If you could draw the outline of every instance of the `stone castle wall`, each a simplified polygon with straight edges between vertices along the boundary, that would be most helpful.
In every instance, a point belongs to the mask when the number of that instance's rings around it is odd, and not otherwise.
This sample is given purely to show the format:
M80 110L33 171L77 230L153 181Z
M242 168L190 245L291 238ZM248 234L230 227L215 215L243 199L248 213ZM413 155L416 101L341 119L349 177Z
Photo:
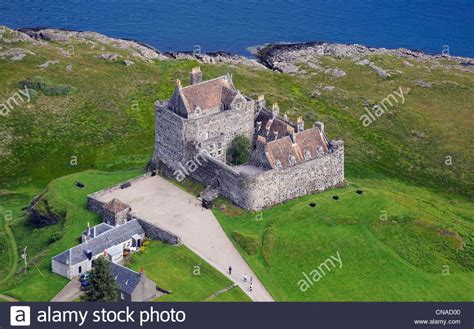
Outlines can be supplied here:
M259 210L281 202L317 191L321 191L342 185L344 181L344 146L341 140L334 148L334 152L284 169L275 169L252 175L239 173L229 166L209 157L197 171L193 173L192 177L204 183L218 188L221 194L243 208L254 210Z
M254 128L254 103L252 99L244 102L242 107L207 115L203 114L201 118L186 119L179 116L167 108L167 102L161 102L157 103L155 118L156 119L155 132L155 152L153 156L153 160L155 164L162 160L169 168L176 169L179 162L183 164L188 160L192 158L192 154L187 153L187 144L192 143L199 144L199 147L205 149L213 148L216 152L215 157L221 161L225 161L225 152L235 137L242 135L252 139ZM216 153L219 148L222 152L220 154Z

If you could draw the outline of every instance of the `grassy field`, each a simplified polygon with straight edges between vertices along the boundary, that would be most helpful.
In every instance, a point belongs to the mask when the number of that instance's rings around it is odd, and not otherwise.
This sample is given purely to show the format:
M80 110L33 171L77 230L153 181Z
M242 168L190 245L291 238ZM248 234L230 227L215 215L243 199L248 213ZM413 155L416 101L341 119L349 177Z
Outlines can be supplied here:
M157 283L157 285L172 292L171 294L159 297L156 301L205 301L213 294L220 290L228 287L233 284L229 279L208 264L184 246L178 246L172 247L157 241L151 241L144 253L133 255L130 267L138 272L143 267L148 277ZM229 291L210 300L227 301L250 301L250 299L240 288L236 287Z
M353 180L348 187L303 197L258 213L242 211L223 201L214 211L228 235L275 298L281 301L474 301L473 272L474 267L473 228L474 205L454 198L447 200L423 189L388 180ZM339 253L342 260L342 268L337 267L325 272L325 276L303 293L300 289L299 280L304 279L303 272L308 274L326 260ZM336 195L340 198L336 201L332 197ZM363 190L359 195L356 190Z
M324 57L319 59L321 65L342 69L348 74L341 79L307 70L307 74L289 75L243 66L201 64L205 79L231 72L237 87L250 97L266 94L267 104L278 101L282 113L286 112L293 119L302 114L308 128L316 121L323 121L330 138L345 140L345 173L352 185L345 189L302 198L263 212L263 221L254 221L255 214L240 211L229 205L216 213L225 229L249 262L277 300L471 300L473 295L472 264L473 215L474 179L472 144L474 137L472 106L474 95L474 74L468 68L442 60L438 63L402 59L390 56L371 56L370 61L393 73L391 79L383 80L370 69L347 60ZM40 46L27 42L5 43L0 37L2 52L11 48L22 48L33 52L20 61L0 59L0 105L21 89L21 82L34 77L47 82L48 91L36 90L30 102L18 102L6 116L0 116L0 244L4 251L0 257L0 292L24 300L49 300L66 283L65 279L50 273L50 257L74 245L87 222L96 223L101 219L85 209L86 194L139 174L153 152L154 128L154 101L170 97L177 77L186 83L190 69L198 63L189 60L143 61L135 58L126 50L107 45L92 46L84 41L48 42ZM40 229L28 226L24 208L47 187L45 197L67 218L56 225ZM304 294L297 291L297 283L302 271L309 271L339 249L345 266L330 273ZM392 107L392 114L385 115L365 129L358 118L364 113L364 104L376 104L399 87L405 91L406 102ZM136 65L126 66L120 61L111 62L96 57L109 51L133 59ZM20 253L28 246L29 271L25 275ZM232 290L214 299L234 299L237 290ZM432 83L432 88L422 88L415 83L418 78ZM52 96L51 90L73 89L70 94ZM387 207L388 220L384 223L378 220L383 207ZM49 60L59 60L58 64L45 68L38 67ZM200 187L191 183L184 187L196 194ZM74 186L76 179L87 184L83 190ZM358 186L365 190L363 196L353 193ZM329 197L336 193L342 197L336 202ZM307 205L312 200L318 204L314 209ZM332 91L324 91L323 86L335 86ZM53 243L51 237L58 234L62 237ZM442 274L445 265L449 267L449 275ZM63 55L65 49L75 51L67 56Z

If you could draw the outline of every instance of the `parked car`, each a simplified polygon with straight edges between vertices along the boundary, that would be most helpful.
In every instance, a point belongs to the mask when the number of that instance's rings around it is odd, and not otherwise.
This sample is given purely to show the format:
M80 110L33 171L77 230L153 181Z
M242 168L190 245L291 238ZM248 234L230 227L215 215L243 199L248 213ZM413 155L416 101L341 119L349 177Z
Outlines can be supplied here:
M86 272L87 273L83 273L80 277L80 281L82 282L84 282L88 281L88 280L90 276L90 274Z
M81 284L81 290L85 290L90 286L90 282L86 281L82 281Z

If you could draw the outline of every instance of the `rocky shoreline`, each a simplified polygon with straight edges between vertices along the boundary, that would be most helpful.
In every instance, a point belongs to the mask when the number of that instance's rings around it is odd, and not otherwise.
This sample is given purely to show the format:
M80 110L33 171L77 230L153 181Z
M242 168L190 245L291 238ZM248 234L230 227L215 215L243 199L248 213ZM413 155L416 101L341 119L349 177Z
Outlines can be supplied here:
M408 59L433 62L437 62L442 59L467 66L474 65L474 58L454 56L443 54L429 54L419 51L402 48L395 49L375 48L357 44L345 44L321 42L314 42L287 44L271 44L258 48L254 58L248 58L240 55L223 52L198 53L192 52L162 52L155 48L139 41L116 38L112 38L99 33L46 28L26 28L15 30L0 26L0 39L2 36L1 29L7 29L15 33L17 37L10 39L3 39L3 43L13 43L17 41L29 41L38 43L52 41L60 42L77 41L83 41L94 47L98 44L112 46L121 50L129 50L134 57L147 61L155 60L186 59L196 60L202 63L211 64L225 63L231 65L245 65L260 69L270 69L274 71L286 73L298 73L302 72L299 64L304 63L319 71L338 77L344 76L345 72L335 70L329 71L325 68L319 66L313 59L323 56L330 56L349 59L360 65L367 65L384 78L388 78L389 74L368 60L366 56L379 55L390 55ZM118 58L113 54L104 54L106 58ZM26 54L20 54L18 58L23 58Z

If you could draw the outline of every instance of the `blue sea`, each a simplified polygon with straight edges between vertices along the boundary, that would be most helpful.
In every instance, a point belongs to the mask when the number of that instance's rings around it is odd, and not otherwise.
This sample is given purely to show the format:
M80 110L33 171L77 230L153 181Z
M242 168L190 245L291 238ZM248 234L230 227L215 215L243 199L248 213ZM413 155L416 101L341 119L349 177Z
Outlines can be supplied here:
M272 0L223 1L199 0L40 0L0 0L0 23L13 28L32 27L49 27L79 30L96 31L114 37L133 39L147 43L163 51L191 51L198 48L203 52L224 51L247 55L249 47L272 42L293 42L324 41L346 43L358 43L376 47L396 48L403 47L434 53L448 52L452 55L474 57L474 0L346 0Z

